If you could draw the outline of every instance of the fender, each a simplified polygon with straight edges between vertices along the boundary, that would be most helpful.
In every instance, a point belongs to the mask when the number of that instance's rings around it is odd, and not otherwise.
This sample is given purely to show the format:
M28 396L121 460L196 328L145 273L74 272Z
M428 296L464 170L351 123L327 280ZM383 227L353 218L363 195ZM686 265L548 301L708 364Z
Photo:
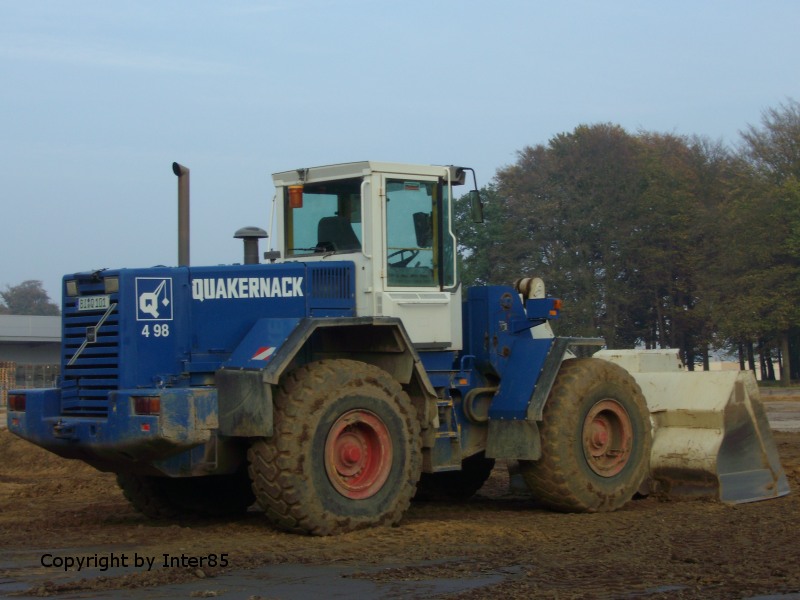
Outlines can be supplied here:
M541 456L541 442L537 422L541 421L544 407L562 363L570 347L577 346L602 346L606 342L601 338L558 337L553 339L538 377L533 377L527 390L516 390L528 398L526 410L523 417L509 415L505 418L489 420L486 457L523 460L538 460ZM529 371L533 376L538 375ZM524 388L524 384L519 385Z
M343 357L375 365L386 371L402 385L417 408L423 430L433 428L437 422L436 394L428 376L400 320L392 317L354 317L306 318L262 318L255 323L228 360L215 374L219 405L219 431L222 435L247 437L270 436L273 431L273 386L278 385L282 376L296 366L324 358Z

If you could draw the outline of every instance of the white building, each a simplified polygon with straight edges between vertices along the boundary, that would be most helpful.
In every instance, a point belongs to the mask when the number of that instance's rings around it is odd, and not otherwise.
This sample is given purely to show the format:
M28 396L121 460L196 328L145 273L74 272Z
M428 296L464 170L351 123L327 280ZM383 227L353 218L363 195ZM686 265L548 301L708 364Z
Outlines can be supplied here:
M5 406L7 389L18 387L49 387L57 385L60 363L61 317L57 316L0 315L0 407Z

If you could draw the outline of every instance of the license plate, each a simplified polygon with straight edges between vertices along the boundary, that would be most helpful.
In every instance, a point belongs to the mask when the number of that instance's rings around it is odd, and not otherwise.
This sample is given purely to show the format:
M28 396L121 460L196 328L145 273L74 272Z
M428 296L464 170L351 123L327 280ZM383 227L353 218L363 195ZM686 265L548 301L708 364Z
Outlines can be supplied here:
M98 296L91 296L79 297L78 302L78 311L86 311L105 310L109 308L110 304L110 296L106 295L102 295Z

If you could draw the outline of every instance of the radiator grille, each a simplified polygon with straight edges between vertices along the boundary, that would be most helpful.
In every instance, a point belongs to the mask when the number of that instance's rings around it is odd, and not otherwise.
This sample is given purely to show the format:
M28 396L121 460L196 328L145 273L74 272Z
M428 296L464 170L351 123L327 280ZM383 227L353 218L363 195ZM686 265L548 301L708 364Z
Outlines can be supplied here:
M103 279L90 281L78 280L78 297L65 297L63 304L62 361L62 415L107 416L109 407L108 392L117 389L119 381L119 293L105 294ZM103 296L109 295L109 307L89 310L79 310L79 298L90 296ZM95 335L89 335L93 327Z

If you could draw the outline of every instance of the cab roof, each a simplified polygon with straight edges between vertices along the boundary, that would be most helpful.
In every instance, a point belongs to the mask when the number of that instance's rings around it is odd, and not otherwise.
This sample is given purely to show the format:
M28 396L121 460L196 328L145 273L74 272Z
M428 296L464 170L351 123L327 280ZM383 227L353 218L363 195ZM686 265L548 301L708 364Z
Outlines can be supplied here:
M446 177L450 167L444 166L420 165L372 161L353 162L297 169L272 174L273 181L276 186L294 185L312 182L366 176L373 173L379 173Z

